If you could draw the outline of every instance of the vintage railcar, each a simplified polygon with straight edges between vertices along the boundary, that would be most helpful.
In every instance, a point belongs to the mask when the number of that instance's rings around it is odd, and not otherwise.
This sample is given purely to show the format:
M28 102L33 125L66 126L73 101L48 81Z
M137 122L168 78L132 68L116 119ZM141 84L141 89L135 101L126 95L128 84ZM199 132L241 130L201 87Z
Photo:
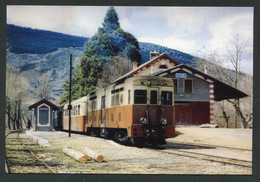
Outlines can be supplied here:
M106 138L112 138L118 142L125 143L131 142L136 145L142 145L146 143L154 145L165 143L165 138L174 137L175 132L174 119L174 92L173 81L168 78L149 76L137 76L126 79L123 83L116 83L109 85L109 86L95 91L86 96L72 102L72 110L71 131L84 132L92 136L98 136ZM63 108L63 126L64 130L68 130L68 103Z

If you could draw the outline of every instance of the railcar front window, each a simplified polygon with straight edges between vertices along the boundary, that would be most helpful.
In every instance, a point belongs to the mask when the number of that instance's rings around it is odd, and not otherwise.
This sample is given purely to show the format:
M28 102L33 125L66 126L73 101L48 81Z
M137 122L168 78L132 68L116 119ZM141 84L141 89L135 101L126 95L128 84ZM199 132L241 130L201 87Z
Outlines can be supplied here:
M137 104L146 104L147 98L147 91L145 90L135 90L134 95L134 103Z
M162 91L161 94L161 104L164 105L172 105L172 92L170 91Z
M151 91L150 98L150 104L157 104L157 91Z

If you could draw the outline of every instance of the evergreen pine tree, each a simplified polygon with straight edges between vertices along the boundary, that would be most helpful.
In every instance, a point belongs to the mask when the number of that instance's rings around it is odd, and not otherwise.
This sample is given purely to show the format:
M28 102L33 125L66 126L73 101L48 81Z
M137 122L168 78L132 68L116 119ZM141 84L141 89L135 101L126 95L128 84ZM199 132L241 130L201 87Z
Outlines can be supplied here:
M114 8L112 7L111 6L108 10L104 19L103 26L106 31L106 32L111 33L118 28L120 28L119 19L117 14Z
M139 52L140 48L136 39L133 35L125 31L120 28L119 19L117 14L114 8L110 7L108 10L104 19L103 26L98 29L97 33L86 42L84 51L79 61L79 64L74 73L72 80L72 100L79 98L86 95L95 89L99 79L102 77L103 66L105 63L109 63L117 56L122 56L126 58L136 62L141 63L141 56ZM68 95L69 90L68 81L64 85L65 89L65 93L61 96L60 105L68 101Z

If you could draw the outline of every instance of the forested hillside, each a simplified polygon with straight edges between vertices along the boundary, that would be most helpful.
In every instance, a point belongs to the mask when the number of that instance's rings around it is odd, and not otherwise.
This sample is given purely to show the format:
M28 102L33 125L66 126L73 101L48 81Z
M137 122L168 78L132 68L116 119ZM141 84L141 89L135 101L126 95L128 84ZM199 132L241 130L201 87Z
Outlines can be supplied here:
M33 29L29 28L21 27L13 25L7 25L7 47L11 52L19 54L24 53L41 54L45 54L58 50L58 48L66 48L70 46L79 47L83 47L85 42L89 39L87 38L81 37L68 35L49 31Z

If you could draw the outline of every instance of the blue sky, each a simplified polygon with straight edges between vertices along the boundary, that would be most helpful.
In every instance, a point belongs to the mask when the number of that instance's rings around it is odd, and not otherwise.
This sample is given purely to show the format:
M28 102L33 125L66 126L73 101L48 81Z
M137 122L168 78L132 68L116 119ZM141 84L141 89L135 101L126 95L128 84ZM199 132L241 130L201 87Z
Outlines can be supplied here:
M116 7L115 8L118 14L121 27L135 36L140 42L148 42L158 44L197 56L202 57L212 52L223 55L235 32L239 33L248 42L241 66L241 70L252 74L253 66L253 7ZM22 26L46 30L87 37L91 37L102 24L106 12L109 7L103 6L21 6L7 6L7 23ZM225 62L225 67L230 67L229 63Z

